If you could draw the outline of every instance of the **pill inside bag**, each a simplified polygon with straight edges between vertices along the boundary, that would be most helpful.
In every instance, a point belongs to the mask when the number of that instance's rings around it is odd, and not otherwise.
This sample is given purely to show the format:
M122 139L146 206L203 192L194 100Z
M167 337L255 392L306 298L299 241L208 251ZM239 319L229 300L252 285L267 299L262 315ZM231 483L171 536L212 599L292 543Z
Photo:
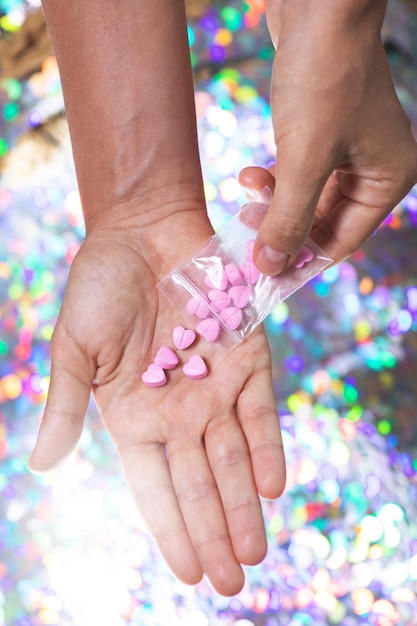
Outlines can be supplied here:
M169 272L158 284L158 289L183 315L189 327L197 331L201 318L191 312L195 307L190 307L190 301L194 304L200 302L201 306L208 309L207 317L216 319L221 329L217 338L212 343L223 355L233 349L248 337L265 319L278 304L283 301L322 271L333 262L310 237L306 242L297 267L293 265L280 275L271 277L261 274L248 258L248 251L252 248L260 225L270 205L273 193L266 187L247 203L199 249L189 258ZM241 320L237 328L235 323L230 324L225 316L215 303L210 301L209 294L210 290L223 291L227 294L236 285L243 285L249 288L250 294L246 304L242 309Z

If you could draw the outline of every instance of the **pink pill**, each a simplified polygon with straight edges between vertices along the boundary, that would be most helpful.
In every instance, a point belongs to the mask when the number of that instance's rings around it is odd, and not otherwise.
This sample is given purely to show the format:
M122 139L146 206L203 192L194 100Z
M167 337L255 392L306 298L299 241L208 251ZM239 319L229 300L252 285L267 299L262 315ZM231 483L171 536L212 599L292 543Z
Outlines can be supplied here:
M207 302L201 298L192 297L188 302L186 306L186 309L189 314L193 314L202 319L208 317L209 313L209 308Z
M163 386L166 382L166 376L164 370L159 366L153 363L148 366L148 369L142 375L142 380L145 385L149 387L158 387Z
M219 290L214 289L209 291L208 295L209 299L213 305L216 310L219 311L230 305L231 299L227 292Z
M197 332L205 338L208 342L216 341L220 333L220 324L216 319L212 318L208 318L201 321L197 326Z
M306 246L303 246L303 247L297 256L293 264L294 267L299 268L303 267L305 263L306 263L310 262L313 258L313 253L311 249Z
M224 309L220 313L226 324L230 329L234 330L238 328L242 320L242 310L237 307L229 307Z
M255 240L251 239L247 241L245 245L245 255L246 261L251 262L253 262L253 252L254 248Z
M206 364L202 358L198 355L192 355L189 360L183 367L183 371L186 376L191 379L201 379L207 376L208 371Z
M260 272L253 262L245 262L240 267L240 271L246 282L250 285L255 284L258 280L260 276Z
M251 293L251 289L247 286L242 285L240 286L235 286L230 288L228 293L232 300L235 307L237 307L241 309L245 307L249 301Z
M218 289L223 290L227 289L228 283L229 281L226 273L224 269L219 270L218 271L216 267L216 271L206 275L204 279L206 285L213 289Z
M178 364L179 360L177 354L170 348L166 346L162 346L159 350L153 362L158 366L164 369L173 369Z
M176 326L173 331L173 340L174 344L177 349L184 350L193 344L195 340L196 336L195 331L188 329L186 329L182 326Z
M229 281L232 286L242 285L243 283L243 279L238 267L237 267L235 263L231 262L227 264L226 264L224 268L227 275Z

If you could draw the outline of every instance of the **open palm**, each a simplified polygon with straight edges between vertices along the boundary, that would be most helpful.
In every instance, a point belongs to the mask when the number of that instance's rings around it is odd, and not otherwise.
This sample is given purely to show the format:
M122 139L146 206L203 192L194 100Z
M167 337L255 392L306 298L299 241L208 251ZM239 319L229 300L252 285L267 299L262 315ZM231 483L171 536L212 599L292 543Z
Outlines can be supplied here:
M240 564L255 564L265 556L266 541L258 493L267 498L277 497L282 491L285 479L284 459L271 381L270 353L262 329L224 358L202 338L185 351L179 351L180 364L167 374L167 384L160 388L148 388L140 379L161 345L172 346L172 328L185 321L159 294L155 286L158 279L140 251L114 232L108 241L104 235L87 237L72 267L61 312L52 341L52 375L46 410L30 466L35 471L44 471L61 462L75 446L81 433L91 389L103 421L117 447L129 485L139 509L169 566L180 579L193 585L205 573L217 591L226 595L237 593L245 582ZM203 380L190 380L183 375L182 366L194 352L203 356L209 366L209 375ZM200 243L207 230L207 225L190 236L193 246ZM154 260L164 254L163 236L156 250L151 251Z

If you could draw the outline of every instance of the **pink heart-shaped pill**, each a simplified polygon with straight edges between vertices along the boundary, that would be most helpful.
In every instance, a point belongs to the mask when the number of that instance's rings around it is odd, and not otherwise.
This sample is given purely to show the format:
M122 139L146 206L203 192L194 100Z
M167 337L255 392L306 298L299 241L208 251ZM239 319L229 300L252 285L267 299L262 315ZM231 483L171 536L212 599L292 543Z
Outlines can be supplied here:
M189 360L183 367L183 371L186 376L191 379L200 379L205 377L208 372L207 367L203 359L198 355L192 355Z
M219 311L230 305L231 299L227 292L215 289L211 289L208 294L209 299L216 310Z
M240 324L242 320L242 310L237 307L229 307L222 310L220 314L226 323L229 328L233 330L237 329Z
M208 318L201 321L197 326L197 332L205 338L209 342L215 341L218 337L220 332L220 325L217 319L212 318Z
M259 270L254 263L250 262L245 262L240 267L240 271L246 282L250 285L255 284L258 280L261 274Z
M226 273L223 267L220 271L217 267L214 272L212 271L205 276L204 281L206 285L213 289L217 289L224 290L228 287L228 278Z
M252 262L253 262L253 253L255 242L255 240L251 239L250 239L246 241L245 248L245 257L247 261Z
M225 271L227 275L229 281L232 286L243 285L243 279L238 267L237 267L235 263L231 262L224 266Z
M145 385L149 387L159 387L164 385L166 381L166 376L164 370L159 366L153 363L148 366L148 369L142 375L142 380Z
M202 319L208 317L209 313L209 307L207 302L202 298L193 297L187 302L186 309L189 314L193 314Z
M249 301L251 293L251 289L247 286L242 285L240 286L235 286L230 288L228 293L232 300L235 307L237 307L241 309L245 307Z
M311 249L306 246L303 246L303 247L297 256L293 264L294 267L299 268L303 267L305 263L306 263L310 262L313 258L313 253Z
M174 344L177 349L184 350L193 344L195 340L196 336L195 332L193 330L187 329L181 326L176 326L173 331L173 340Z
M162 346L159 350L153 362L158 366L164 369L173 369L178 364L179 360L177 354L170 348L166 346Z

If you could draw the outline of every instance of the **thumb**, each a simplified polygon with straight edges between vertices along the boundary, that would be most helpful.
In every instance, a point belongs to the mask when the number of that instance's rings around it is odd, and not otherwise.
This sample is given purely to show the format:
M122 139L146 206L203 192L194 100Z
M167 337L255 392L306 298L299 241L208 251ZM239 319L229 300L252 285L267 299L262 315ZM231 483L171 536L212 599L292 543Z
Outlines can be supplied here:
M254 249L254 258L257 266L262 273L272 275L279 274L292 264L309 235L313 225L316 208L323 188L332 170L326 163L321 166L316 162L312 162L311 155L296 153L293 149L289 150L280 145L275 170L275 189L271 205L260 226Z
M36 444L28 463L29 470L36 472L44 472L54 468L66 459L75 447L81 435L89 401L91 384L91 376L88 376L88 367L84 356L79 355L78 363L80 367L76 368L74 359L68 357L65 351L58 352L56 357L52 356L51 378L47 401ZM84 363L80 362L81 358Z

